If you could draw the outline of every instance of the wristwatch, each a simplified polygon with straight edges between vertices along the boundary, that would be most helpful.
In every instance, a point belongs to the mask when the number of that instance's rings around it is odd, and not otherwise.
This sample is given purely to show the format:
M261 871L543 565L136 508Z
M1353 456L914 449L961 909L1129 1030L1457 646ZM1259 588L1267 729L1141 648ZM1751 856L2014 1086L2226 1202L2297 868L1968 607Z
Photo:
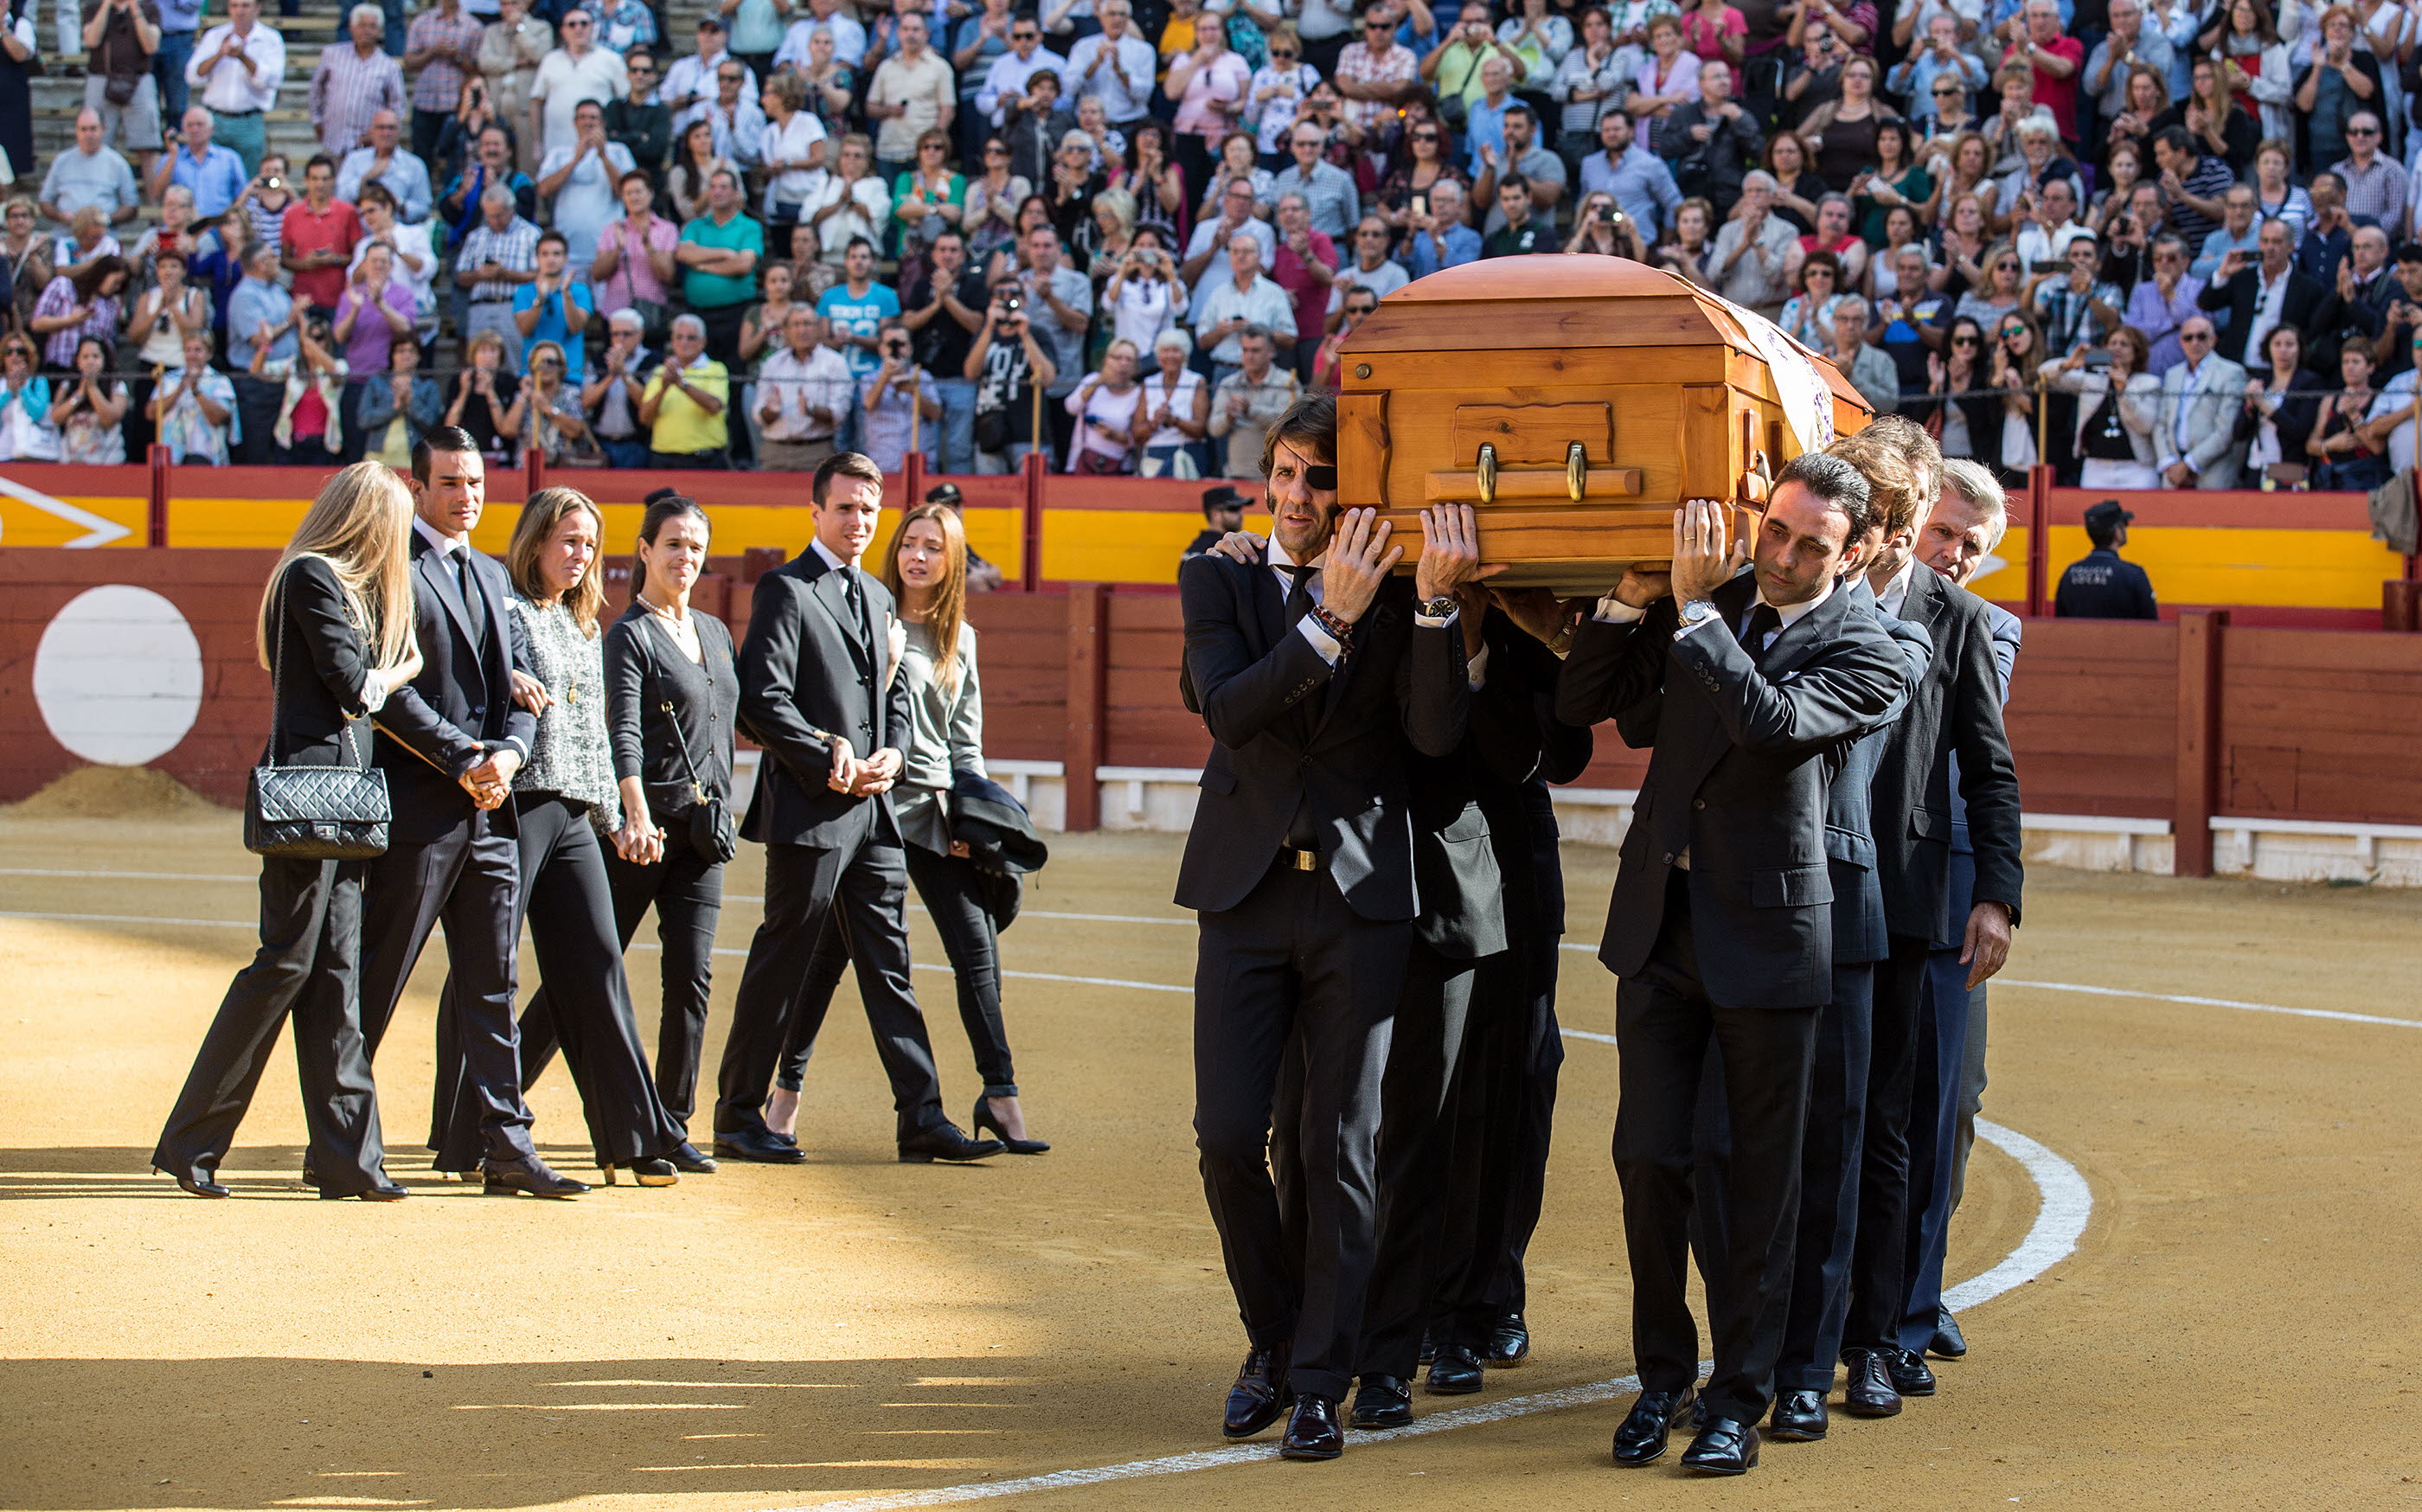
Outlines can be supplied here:
M1434 619L1444 619L1452 617L1457 611L1458 602L1455 595L1449 594L1429 599L1419 605L1419 613L1423 616Z
M1705 600L1694 600L1681 606L1679 630L1684 631L1694 629L1701 624L1719 618L1719 611L1711 602Z

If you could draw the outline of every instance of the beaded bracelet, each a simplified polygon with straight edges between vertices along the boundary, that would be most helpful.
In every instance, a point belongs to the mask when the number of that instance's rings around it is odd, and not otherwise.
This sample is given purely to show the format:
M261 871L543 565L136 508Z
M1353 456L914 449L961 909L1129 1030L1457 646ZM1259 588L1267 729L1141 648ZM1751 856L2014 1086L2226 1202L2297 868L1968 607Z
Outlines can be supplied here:
M1324 606L1315 606L1312 611L1313 619L1328 633L1343 646L1350 646L1354 636L1355 626L1333 614Z

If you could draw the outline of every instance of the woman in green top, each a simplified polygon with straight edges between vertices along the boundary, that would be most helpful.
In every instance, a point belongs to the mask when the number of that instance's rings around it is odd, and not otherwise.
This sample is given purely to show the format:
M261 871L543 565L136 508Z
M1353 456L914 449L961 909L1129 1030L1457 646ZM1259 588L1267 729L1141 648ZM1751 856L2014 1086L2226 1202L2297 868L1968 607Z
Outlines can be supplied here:
M1042 1154L1049 1144L1028 1138L1001 1015L997 901L1005 880L979 868L952 832L950 801L955 774L985 779L975 629L965 619L967 553L961 517L947 504L921 504L905 512L882 571L902 618L891 629L891 674L906 684L911 727L891 804L906 854L907 874L938 933L957 981L958 1005L984 1086L970 1121L977 1131L993 1130L1013 1154ZM806 1063L849 956L841 931L828 925L801 984L765 1121L776 1134L793 1133Z
M1914 159L1911 128L1905 120L1890 118L1877 121L1874 143L1876 165L1858 176L1851 188L1862 238L1874 249L1888 246L1886 218L1890 210L1897 206L1918 207L1927 203L1933 195L1933 179Z
M893 187L892 217L898 228L900 260L920 260L943 231L961 228L967 186L966 177L951 166L951 143L948 134L939 129L927 129L917 140L917 166L896 176ZM902 273L902 287L908 283L907 274Z

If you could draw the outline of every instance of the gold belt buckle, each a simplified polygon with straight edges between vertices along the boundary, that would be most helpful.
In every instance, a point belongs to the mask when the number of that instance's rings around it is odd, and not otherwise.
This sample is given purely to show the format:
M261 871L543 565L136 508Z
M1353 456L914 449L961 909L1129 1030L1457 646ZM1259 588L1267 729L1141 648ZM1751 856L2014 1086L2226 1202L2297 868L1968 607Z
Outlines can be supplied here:
M1283 853L1289 869L1304 872L1312 872L1317 870L1317 855L1315 851L1288 848Z

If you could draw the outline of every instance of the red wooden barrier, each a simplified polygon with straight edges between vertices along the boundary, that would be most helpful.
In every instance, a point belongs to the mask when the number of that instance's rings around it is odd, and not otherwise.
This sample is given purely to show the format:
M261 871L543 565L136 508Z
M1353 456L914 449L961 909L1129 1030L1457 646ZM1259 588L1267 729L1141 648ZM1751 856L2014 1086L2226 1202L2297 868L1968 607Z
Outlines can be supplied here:
M2227 617L2226 611L2191 610L2180 616L2178 627L2177 737L2177 804L2174 818L2174 875L2195 877L2210 876L2212 867L2212 846L2210 821L2218 811L2219 750L2222 741L2221 664Z

